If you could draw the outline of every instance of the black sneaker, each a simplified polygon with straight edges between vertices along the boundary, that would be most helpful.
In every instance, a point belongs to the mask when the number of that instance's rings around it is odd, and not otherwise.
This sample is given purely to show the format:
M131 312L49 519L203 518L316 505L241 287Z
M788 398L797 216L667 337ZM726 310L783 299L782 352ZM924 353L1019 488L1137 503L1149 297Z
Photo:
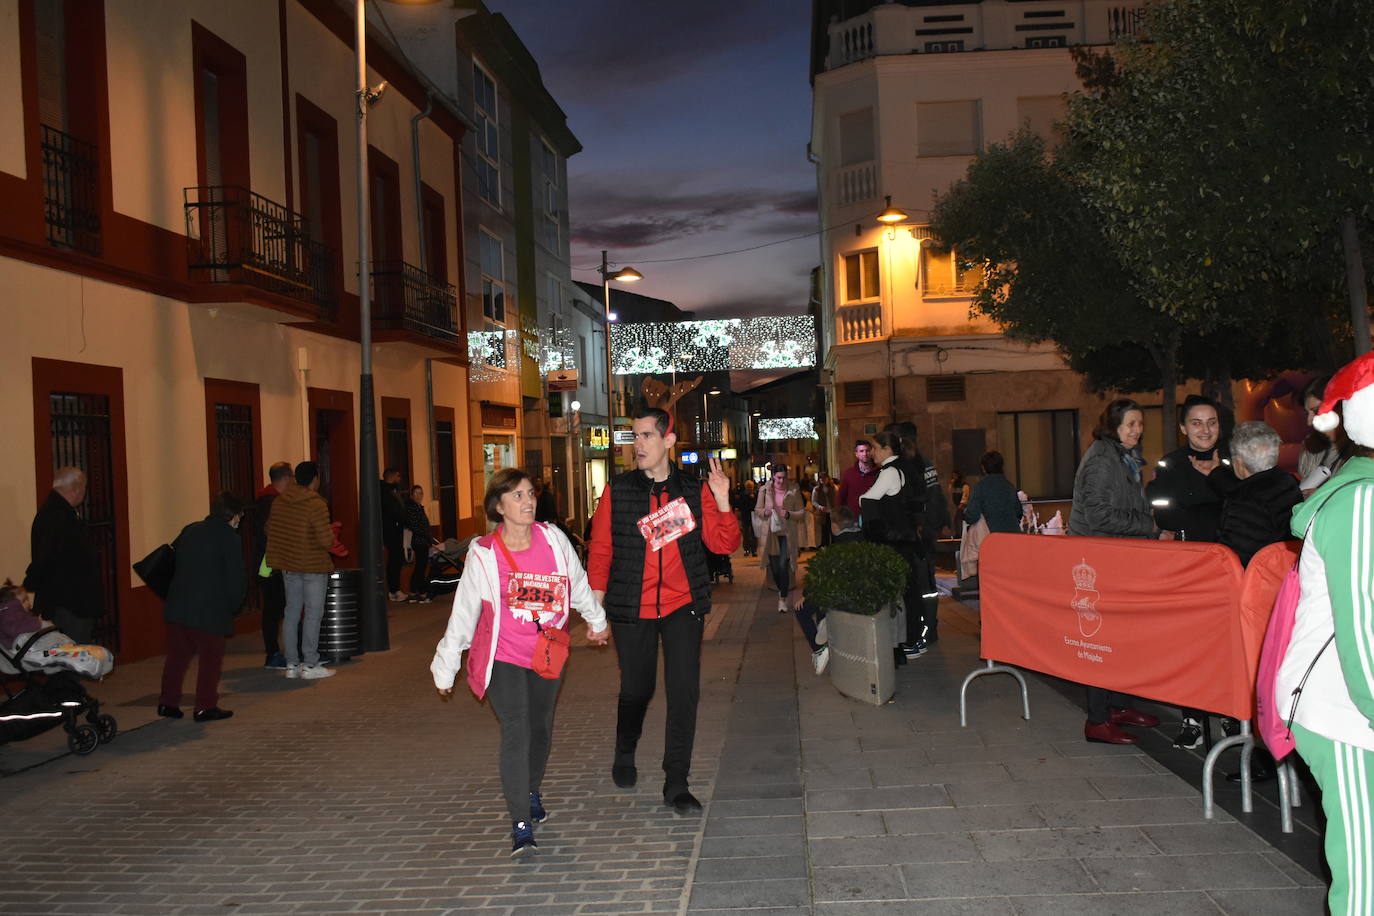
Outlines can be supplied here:
M517 821L513 823L512 838L512 850L510 854L512 858L523 856L534 851L538 848L534 838L531 825L525 821Z
M929 647L926 640L923 638L912 643L903 645L902 650L907 659L913 659L918 658L927 653Z
M620 788L631 788L635 786L637 782L637 768L633 765L613 765L611 772L612 778L615 785Z
M542 823L547 820L548 814L542 803L541 793L535 792L530 792L530 804L531 808L530 817L534 823Z
M675 815L681 817L699 815L702 811L702 804L688 791L683 791L670 798L665 798L665 805L673 809Z
M1195 749L1201 746L1203 739L1203 731L1199 721L1191 718L1185 718L1179 733L1173 743L1174 747L1180 749Z
M1224 716L1220 718L1220 723L1223 733L1228 737L1238 736L1241 732L1241 725L1238 719Z

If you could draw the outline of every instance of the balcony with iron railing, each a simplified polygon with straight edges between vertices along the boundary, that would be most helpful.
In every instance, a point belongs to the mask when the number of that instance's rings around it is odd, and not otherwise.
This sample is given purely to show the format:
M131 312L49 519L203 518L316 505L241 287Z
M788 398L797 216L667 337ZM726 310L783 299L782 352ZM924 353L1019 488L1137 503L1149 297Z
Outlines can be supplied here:
M188 265L193 280L218 284L242 284L312 304L319 320L333 321L337 313L338 255L332 248L311 237L309 222L304 216L238 185L184 188Z
M48 240L54 246L94 255L100 254L100 235L99 174L96 147L44 123L42 127L41 153L43 169L44 217Z
M373 296L372 311L374 329L407 332L452 344L460 343L461 329L457 311L457 295L453 285L438 279L411 264L401 261L381 261L375 263L371 272Z

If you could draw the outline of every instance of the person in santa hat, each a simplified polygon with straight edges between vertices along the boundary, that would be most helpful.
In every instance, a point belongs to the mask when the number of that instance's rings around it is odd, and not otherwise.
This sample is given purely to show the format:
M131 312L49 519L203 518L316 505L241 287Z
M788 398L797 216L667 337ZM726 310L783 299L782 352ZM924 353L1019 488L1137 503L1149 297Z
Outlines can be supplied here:
M1331 913L1374 913L1374 857L1368 853L1374 840L1374 648L1374 353L1366 353L1339 371L1326 386L1312 425L1328 435L1340 425L1354 446L1350 458L1293 513L1291 534L1305 539L1299 563L1301 597L1295 612L1293 634L1275 683L1276 696L1282 698L1280 713L1291 717L1296 746L1321 787L1326 820L1325 853L1332 876L1328 899Z

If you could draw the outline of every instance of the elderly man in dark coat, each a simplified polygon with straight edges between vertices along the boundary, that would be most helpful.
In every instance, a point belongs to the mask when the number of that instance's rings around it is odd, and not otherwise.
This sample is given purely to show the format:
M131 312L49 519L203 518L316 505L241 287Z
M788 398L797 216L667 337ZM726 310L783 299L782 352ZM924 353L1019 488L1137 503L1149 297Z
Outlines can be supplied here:
M225 491L216 498L210 516L185 527L173 544L176 552L176 568L164 606L167 645L158 710L160 716L179 719L184 715L179 707L184 677L192 656L199 656L194 718L198 723L228 718L233 714L218 707L218 685L222 668L226 637L233 634L233 620L246 595L246 574L238 528L245 510L241 501Z
M93 642L96 623L102 612L104 602L99 566L99 556L86 525L75 509L85 501L87 486L86 474L76 467L62 467L54 474L53 488L35 516L31 527L31 560L23 584L35 597L35 612L52 622L77 643Z

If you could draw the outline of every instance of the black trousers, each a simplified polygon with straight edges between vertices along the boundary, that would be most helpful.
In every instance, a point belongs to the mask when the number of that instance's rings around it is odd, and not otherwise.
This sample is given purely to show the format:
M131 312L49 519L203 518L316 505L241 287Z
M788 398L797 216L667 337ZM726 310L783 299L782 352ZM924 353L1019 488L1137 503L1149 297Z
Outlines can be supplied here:
M386 577L388 594L400 592L401 573L404 565L403 528L397 526L393 532L389 526L383 528L383 543L386 554Z
M284 582L280 571L274 570L268 578L257 578L262 600L262 612L261 629L265 653L270 657L281 652L279 631L284 618L285 597Z
M46 617L63 633L72 638L76 644L89 644L93 642L97 619L93 617L80 616L63 607L56 607L40 612L40 616Z
M497 660L494 665L486 696L501 725L500 772L503 791L511 821L530 821L530 793L540 791L550 750L556 698L562 679L545 679L530 669Z
M665 773L664 796L669 799L688 789L700 687L700 655L704 624L703 619L684 607L664 617L630 622L611 622L621 675L614 764L618 766L633 765L648 705L655 691L659 642L663 648L666 706L665 746L662 766Z
M418 595L429 595L430 585L428 581L429 547L428 543L416 545L413 540L412 547L415 558L410 580L410 593Z
M1115 693L1104 688L1086 686L1086 699L1087 721L1091 724L1100 724L1107 721L1110 714L1109 707L1116 707L1125 708L1131 706L1132 698L1126 695Z

